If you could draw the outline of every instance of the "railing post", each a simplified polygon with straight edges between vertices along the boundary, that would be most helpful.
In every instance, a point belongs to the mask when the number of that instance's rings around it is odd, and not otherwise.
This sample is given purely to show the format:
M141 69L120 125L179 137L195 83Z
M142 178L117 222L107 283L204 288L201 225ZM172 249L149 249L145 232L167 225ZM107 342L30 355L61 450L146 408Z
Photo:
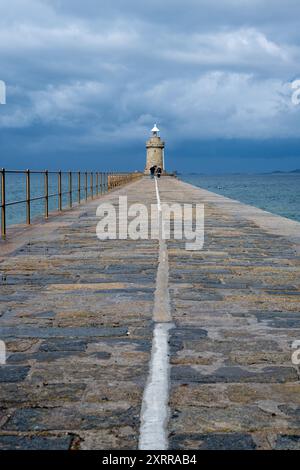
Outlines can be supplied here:
M96 172L96 194L98 197L99 191L99 172Z
M6 238L6 202L5 197L6 199L5 182L5 170L6 169L2 168L1 173L1 236L4 241Z
M71 209L72 205L72 173L73 172L69 171L69 206Z
M86 202L88 198L88 183L87 172L85 172L85 198Z
M80 205L81 201L81 175L79 170L78 172L78 202Z
M30 204L30 171L28 168L26 171L26 221L27 225L30 225L31 220L31 216L30 209L31 209Z
M58 210L61 211L62 211L62 174L61 169L58 173Z
M45 217L47 220L49 213L49 187L48 174L48 170L45 170L44 178L44 182L45 200Z
M93 193L94 185L93 187L94 181L93 181L94 179L93 172L91 172L90 175L90 185L91 199L93 199Z
M104 173L100 172L100 193L102 196L103 192L103 174Z

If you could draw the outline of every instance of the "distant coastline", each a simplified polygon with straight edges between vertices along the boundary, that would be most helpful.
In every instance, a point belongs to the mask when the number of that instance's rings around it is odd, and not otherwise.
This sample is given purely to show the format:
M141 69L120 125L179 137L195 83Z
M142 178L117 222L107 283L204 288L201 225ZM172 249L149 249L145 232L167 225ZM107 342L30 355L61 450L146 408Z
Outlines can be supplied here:
M296 170L287 171L277 170L270 172L266 173L269 174L283 174L288 173L286 174L296 173L300 173L300 169L294 169Z

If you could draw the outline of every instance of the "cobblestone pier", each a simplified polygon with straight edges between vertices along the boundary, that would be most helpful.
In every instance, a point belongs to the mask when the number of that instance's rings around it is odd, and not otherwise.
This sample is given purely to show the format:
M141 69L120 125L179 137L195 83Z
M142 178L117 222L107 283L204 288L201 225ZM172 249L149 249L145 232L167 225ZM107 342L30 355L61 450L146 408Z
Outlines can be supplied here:
M137 449L139 442L142 402L149 375L154 327L154 300L159 290L157 285L160 247L158 240L98 240L95 233L97 221L96 208L100 202L110 202L117 206L119 195L128 196L128 203L157 204L155 181L144 178L27 230L21 231L0 245L0 338L7 346L7 364L0 366L0 449ZM292 343L300 338L300 301L299 278L300 224L233 201L165 176L157 183L161 202L205 203L205 243L202 251L185 251L185 241L172 240L165 242L168 261L168 288L172 327L168 330L170 355L169 420L165 423L169 449L300 449L300 397L299 366L292 363Z

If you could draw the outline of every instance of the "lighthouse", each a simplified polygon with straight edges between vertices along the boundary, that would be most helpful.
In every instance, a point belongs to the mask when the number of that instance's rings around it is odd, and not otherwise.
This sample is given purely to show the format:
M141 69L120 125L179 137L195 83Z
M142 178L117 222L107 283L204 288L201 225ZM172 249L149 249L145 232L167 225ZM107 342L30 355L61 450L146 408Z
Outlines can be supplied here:
M151 131L151 136L146 143L146 152L147 150L146 163L145 174L150 174L150 168L155 165L160 168L164 171L165 170L164 165L164 151L165 143L161 140L160 135L160 131L155 123L155 125Z

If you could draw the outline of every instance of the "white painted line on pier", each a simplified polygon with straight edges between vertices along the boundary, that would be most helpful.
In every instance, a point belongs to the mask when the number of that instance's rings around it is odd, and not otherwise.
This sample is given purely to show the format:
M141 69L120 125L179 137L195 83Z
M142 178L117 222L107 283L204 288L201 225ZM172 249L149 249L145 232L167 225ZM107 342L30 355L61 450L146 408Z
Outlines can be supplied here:
M167 245L162 235L162 227L164 222L158 185L157 178L155 178L156 193L157 197L158 215L159 237L159 258L156 281L156 287L154 300L153 319L156 322L171 322L171 318L170 301L168 284L169 282L169 269Z
M169 276L168 255L166 243L162 236L162 210L157 180L155 177L155 184L158 210L159 236L159 261L156 280L156 286L153 311L153 320L156 322L153 336L149 375L143 397L141 412L141 421L139 445L139 449L144 450L164 450L168 449L168 444L167 429L169 414L169 409L168 405L169 397L170 368L169 361L169 347L168 343L169 335L169 330L174 326L171 322L171 314L168 281Z
M152 347L149 378L145 390L142 404L139 449L144 450L164 450L168 449L168 442L166 429L168 424L169 412L168 402L169 396L169 371L168 348L168 330L173 327L171 323L157 323L155 326Z
M161 203L159 191L158 186L157 177L154 178L155 182L156 193L157 201L158 210L160 213L162 209L161 208Z

